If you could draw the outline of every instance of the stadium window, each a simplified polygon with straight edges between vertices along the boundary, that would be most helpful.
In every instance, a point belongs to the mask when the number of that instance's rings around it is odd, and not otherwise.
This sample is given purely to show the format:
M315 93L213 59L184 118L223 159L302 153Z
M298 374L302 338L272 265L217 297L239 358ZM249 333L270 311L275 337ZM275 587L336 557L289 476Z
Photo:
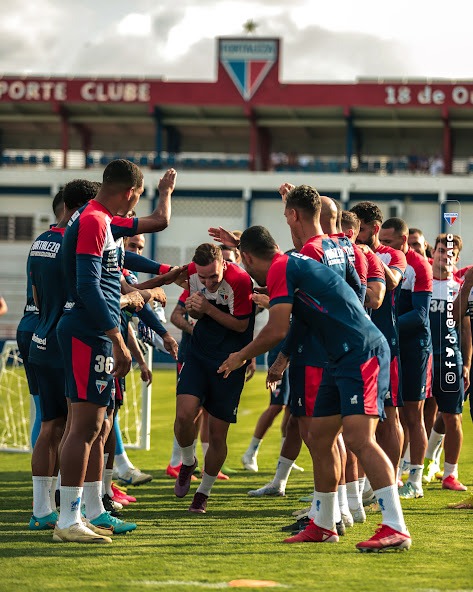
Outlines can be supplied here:
M0 216L0 241L30 241L33 239L34 225L34 218L31 216L20 216L8 215L6 216Z

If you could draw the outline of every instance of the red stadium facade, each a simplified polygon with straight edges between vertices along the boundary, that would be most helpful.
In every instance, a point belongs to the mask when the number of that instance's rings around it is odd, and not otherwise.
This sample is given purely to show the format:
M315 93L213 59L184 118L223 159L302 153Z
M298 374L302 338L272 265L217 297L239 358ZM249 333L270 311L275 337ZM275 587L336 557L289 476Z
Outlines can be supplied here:
M364 161L380 159L393 164L386 172L393 172L402 160L409 168L417 157L439 154L443 158L444 172L451 173L454 159L468 160L471 155L470 130L473 125L473 84L465 82L427 81L362 81L351 83L305 84L281 82L279 77L280 39L248 38L241 39L222 38L217 40L218 69L216 82L170 82L157 79L66 78L5 76L0 78L0 123L2 152L10 150L63 150L65 166L68 150L83 150L86 165L92 164L89 154L94 151L123 156L135 153L156 155L150 164L158 168L184 153L229 155L236 154L245 155L249 170L271 170L276 165L271 155L282 153L287 157L280 164L287 167L314 166L321 158L335 163L332 172L363 169Z

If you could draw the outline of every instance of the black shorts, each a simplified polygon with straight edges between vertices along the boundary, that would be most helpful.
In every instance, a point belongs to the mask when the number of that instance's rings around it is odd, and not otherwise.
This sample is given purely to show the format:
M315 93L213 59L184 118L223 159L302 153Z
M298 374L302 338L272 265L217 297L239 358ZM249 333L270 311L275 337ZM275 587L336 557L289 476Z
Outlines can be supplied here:
M432 376L432 353L423 349L407 348L401 351L402 381L402 395L403 401L415 402L422 401L431 396Z
M181 368L177 384L177 395L187 394L195 396L200 400L201 404L213 417L229 423L236 423L238 407L242 390L245 382L245 366L233 372L225 380L222 374L218 374L217 370L222 362L217 360L201 358L195 354L188 347L185 360Z
M445 360L436 354L434 361L432 391L437 403L439 411L452 414L461 414L463 409L464 399L464 384L462 374L462 365L460 360L456 358L456 365L451 367L445 366Z
M29 361L29 353L33 332L21 331L17 331L17 336L16 336L18 348L22 359L27 379L30 394L35 396L39 394L39 388L36 377Z
M68 413L67 404L65 393L66 387L64 369L59 367L50 367L43 364L39 365L35 363L31 363L31 367L35 375L39 389L39 396L42 421L50 421L61 417L66 418Z

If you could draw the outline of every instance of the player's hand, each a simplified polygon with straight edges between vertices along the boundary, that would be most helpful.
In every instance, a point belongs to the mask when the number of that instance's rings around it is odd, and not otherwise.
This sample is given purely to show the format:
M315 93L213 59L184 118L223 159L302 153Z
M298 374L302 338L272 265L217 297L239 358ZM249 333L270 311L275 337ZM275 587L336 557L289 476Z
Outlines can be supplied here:
M248 365L245 372L245 382L247 382L252 379L256 371L256 358L253 358Z
M227 246L232 247L238 247L240 242L238 238L229 231L226 230L222 227L214 228L216 227L212 227L208 229L209 236L215 240Z
M366 253L373 252L371 248L367 245L365 244L357 243L357 244L362 251L366 254Z
M295 188L296 187L292 184L286 182L281 185L278 190L282 198L283 202L285 202L287 197L287 195L291 190Z
M159 193L171 193L174 191L176 180L177 173L174 168L169 168L164 174L162 178L160 178L158 185L158 189Z
M463 365L462 373L464 384L464 388L465 392L467 391L470 384L470 370L468 367L464 366Z
M289 358L280 353L275 361L272 365L268 370L266 381L266 387L273 390L276 383L282 380L283 374L289 364Z
M211 305L212 306L209 302L201 292L196 292L190 296L186 301L186 309L189 303L190 310L191 310L199 315L207 314L206 313Z
M159 276L163 280L163 284L167 285L175 283L184 289L189 289L188 282L187 269L188 265L174 267L168 272Z
M120 335L120 339L115 339L112 341L113 345L113 356L114 364L111 374L116 378L121 378L125 377L130 370L132 361L131 355L123 340Z
M230 354L228 358L221 364L216 373L222 373L224 374L223 378L227 378L231 372L243 366L247 361L241 357L240 352L235 352Z
M174 360L177 360L178 352L178 345L174 338L168 333L166 333L162 336L163 344L167 352L172 356Z
M148 290L150 292L152 300L159 302L164 308L166 305L167 299L164 291L161 287L158 287Z
M137 312L143 309L145 301L142 295L139 290L135 290L130 292L125 296L127 296L128 304L127 306Z
M270 301L269 296L262 294L252 293L252 299L254 303L258 306L262 308L269 309L269 305Z
M151 384L152 380L152 373L146 363L142 364L144 365L140 365L140 372L141 380L147 384L148 387Z

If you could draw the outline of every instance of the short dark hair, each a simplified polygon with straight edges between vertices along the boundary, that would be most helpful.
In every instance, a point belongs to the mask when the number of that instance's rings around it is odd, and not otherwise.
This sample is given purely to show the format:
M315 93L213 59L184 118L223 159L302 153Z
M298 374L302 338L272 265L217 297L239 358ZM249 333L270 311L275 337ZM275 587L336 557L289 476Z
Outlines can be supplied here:
M436 249L438 244L441 243L445 246L447 247L447 233L440 233L436 238L434 249L435 250ZM453 239L451 242L453 243L454 248L457 248L459 252L462 250L463 245L461 237L458 235L452 235Z
M202 266L206 266L216 261L223 261L223 255L220 246L212 243L203 243L196 248L192 261L198 265Z
M250 253L261 259L271 259L278 250L278 247L275 241L267 229L262 226L252 226L244 231L240 239L240 248L241 252Z
M360 220L352 211L343 210L341 213L341 224L342 228L350 228L358 232L360 228Z
M302 210L312 217L320 213L321 207L321 199L318 191L314 188L307 185L299 185L287 193L286 200L286 207L293 209Z
M97 194L101 186L101 183L82 179L76 179L69 182L64 186L63 191L64 202L67 209L70 210L76 209L81 207L91 199L93 199Z
M400 235L408 236L408 227L406 223L403 219L396 217L391 217L385 221L382 225L382 229L392 229Z
M110 162L106 167L103 174L103 181L104 185L120 185L128 188L133 187L141 187L143 183L143 176L142 172L137 165L125 159L118 159Z
M409 235L416 234L416 233L421 235L424 236L424 234L422 230L418 228L412 227L410 228L409 229Z
M54 215L56 216L56 210L64 203L63 190L64 189L60 189L56 194L54 198L53 197L52 207Z
M358 217L362 223L367 224L375 222L382 224L383 220L383 215L379 207L372 202L366 201L357 204L350 209L350 212L354 213Z

